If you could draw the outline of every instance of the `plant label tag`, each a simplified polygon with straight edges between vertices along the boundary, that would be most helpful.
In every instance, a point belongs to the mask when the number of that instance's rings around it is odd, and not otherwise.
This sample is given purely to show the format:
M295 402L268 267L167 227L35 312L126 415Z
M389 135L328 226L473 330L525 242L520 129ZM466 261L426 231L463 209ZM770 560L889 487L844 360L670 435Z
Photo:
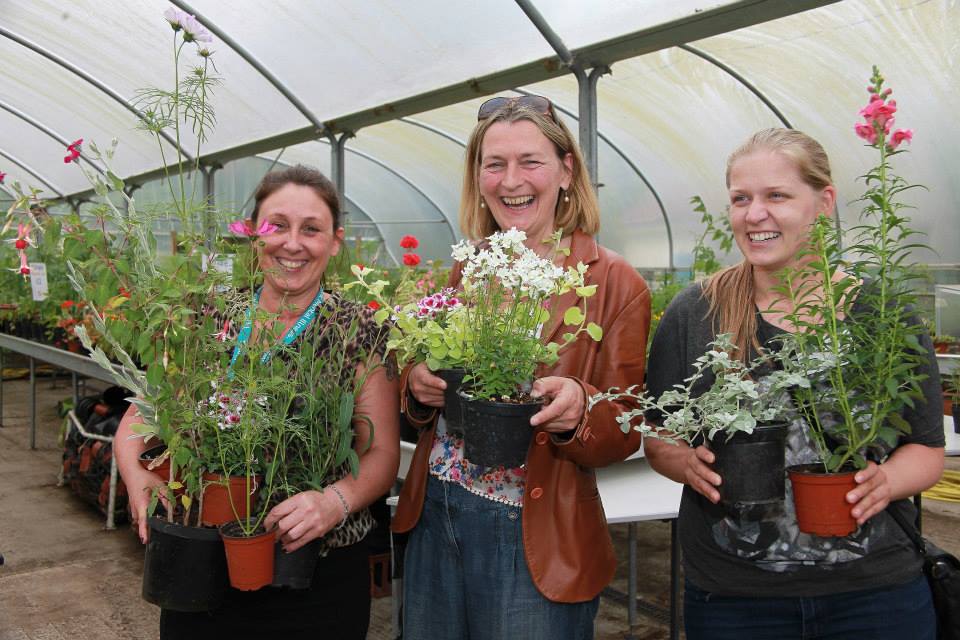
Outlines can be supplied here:
M30 273L30 280L32 292L32 297L34 301L42 301L47 299L48 295L48 284L45 263L29 263Z

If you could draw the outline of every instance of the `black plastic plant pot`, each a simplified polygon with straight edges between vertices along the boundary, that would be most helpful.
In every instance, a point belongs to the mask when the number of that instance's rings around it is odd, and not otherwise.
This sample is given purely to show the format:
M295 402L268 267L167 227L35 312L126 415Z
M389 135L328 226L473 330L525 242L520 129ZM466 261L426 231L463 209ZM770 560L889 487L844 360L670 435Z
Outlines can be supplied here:
M154 517L149 520L150 536L146 548L142 589L143 599L162 608L182 612L197 612L215 610L223 603L228 585L227 566L223 543L216 528L190 527L167 522L159 518Z
M284 551L280 542L275 543L274 556L274 574L272 586L277 587L287 587L293 589L308 589L311 585L314 572L318 559L322 540L318 538L289 554Z
M459 368L441 369L436 371L436 375L445 381L447 386L444 392L445 407L444 412L447 431L454 435L463 436L462 422L463 418L463 412L459 389L466 374L466 370Z
M954 426L954 432L960 435L960 405L956 404L953 404L951 413L952 413L953 422Z
M784 500L785 482L784 460L785 440L788 426L787 422L759 423L751 433L737 432L728 440L726 434L718 434L708 447L715 453L716 458L713 468L721 476L722 482L719 488L722 502L731 506L762 504Z
M542 408L542 401L522 403L498 402L470 399L462 395L464 414L463 424L464 438L464 457L473 464L489 467L517 468L525 463L533 430L530 424L530 418Z

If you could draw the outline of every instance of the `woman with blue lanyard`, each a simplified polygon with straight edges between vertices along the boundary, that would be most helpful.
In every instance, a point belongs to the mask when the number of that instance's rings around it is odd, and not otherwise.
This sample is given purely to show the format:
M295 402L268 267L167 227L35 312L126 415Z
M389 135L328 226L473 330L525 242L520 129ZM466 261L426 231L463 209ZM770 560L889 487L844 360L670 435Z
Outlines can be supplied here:
M161 638L193 638L212 629L212 637L300 637L365 638L369 621L370 599L368 553L363 540L375 524L367 507L393 485L399 460L397 384L382 366L368 374L355 403L355 413L367 416L376 427L376 438L371 441L367 423L356 422L355 448L360 457L360 472L355 478L346 467L337 471L338 479L320 491L304 491L276 505L265 519L266 528L274 528L287 551L294 551L316 538L323 538L327 552L318 563L310 590L283 590L270 587L248 593L231 589L224 607L208 614L161 611ZM323 304L338 311L330 317L360 323L352 349L383 354L382 334L369 309L339 299L321 288L328 260L339 252L344 238L339 201L334 185L316 170L298 166L267 174L256 189L252 228L265 221L277 229L259 239L259 263L264 282L255 299L261 309L278 315L286 329L282 341L296 348ZM146 513L152 487L163 485L163 479L140 466L138 459L145 446L141 438L131 438L131 424L140 421L132 408L119 426L115 442L118 467L127 487L132 514L144 543L148 534ZM250 327L243 327L237 341L250 339ZM227 619L232 627L221 626Z

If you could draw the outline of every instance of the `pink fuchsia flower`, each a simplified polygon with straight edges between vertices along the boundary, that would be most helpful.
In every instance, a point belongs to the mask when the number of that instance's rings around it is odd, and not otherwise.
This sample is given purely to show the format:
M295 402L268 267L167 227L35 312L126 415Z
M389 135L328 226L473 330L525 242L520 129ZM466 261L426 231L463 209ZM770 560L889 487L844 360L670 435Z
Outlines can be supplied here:
M864 123L855 123L855 131L858 136L865 140L870 144L875 144L876 140L876 130L872 124Z
M896 129L891 136L890 145L891 149L896 149L902 142L911 142L913 135L913 129Z
M419 255L412 253L405 253L403 256L403 265L410 267L415 267L420 263L421 259Z
M217 340L223 342L227 340L230 335L229 333L231 325L231 321L228 319L226 319L221 330L213 335L212 337Z
M254 231L247 220L238 220L228 224L228 230L236 235L250 237L266 235L273 233L278 227L266 221L262 222L258 229Z
M7 174L3 172L0 172L0 184L2 184Z
M409 249L414 249L418 248L419 244L418 239L414 236L410 235L406 235L401 238L400 243L400 248Z

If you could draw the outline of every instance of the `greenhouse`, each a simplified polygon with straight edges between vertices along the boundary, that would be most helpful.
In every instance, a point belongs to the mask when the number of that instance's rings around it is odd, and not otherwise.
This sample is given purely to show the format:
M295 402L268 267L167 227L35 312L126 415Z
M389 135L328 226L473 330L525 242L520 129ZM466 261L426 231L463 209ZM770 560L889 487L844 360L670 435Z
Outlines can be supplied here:
M367 638L631 638L794 637L778 612L751 617L710 606L714 592L753 612L758 600L863 605L862 618L891 613L882 629L802 617L833 637L960 637L960 602L936 595L959 581L960 528L960 230L960 130L952 108L960 105L960 7L955 0L446 0L251 3L204 0L9 0L0 12L0 206L4 214L0 275L0 639L248 636ZM841 525L804 522L800 476L842 474ZM947 579L927 585L913 537L917 529L946 553ZM229 544L269 538L270 570L238 569ZM734 443L749 438L749 458L733 463ZM522 425L491 436L509 413ZM920 592L915 610L894 608Z

